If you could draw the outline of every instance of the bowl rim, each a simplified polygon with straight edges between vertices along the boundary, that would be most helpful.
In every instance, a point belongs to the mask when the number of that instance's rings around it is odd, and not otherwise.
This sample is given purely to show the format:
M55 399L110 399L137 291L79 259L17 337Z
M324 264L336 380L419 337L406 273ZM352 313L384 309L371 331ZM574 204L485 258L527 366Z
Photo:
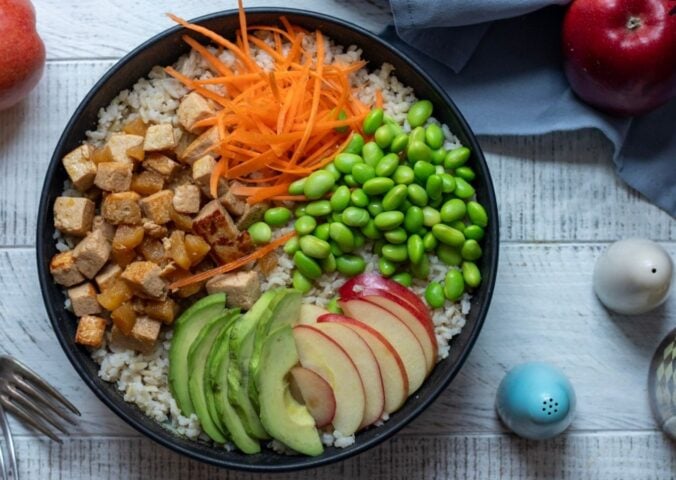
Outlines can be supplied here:
M485 291L485 301L479 307L479 311L466 343L462 346L455 367L432 392L404 417L381 434L356 444L348 449L338 449L334 455L313 457L298 456L299 461L282 464L247 464L232 460L219 459L204 453L186 448L172 440L170 431L166 431L167 437L157 434L142 422L130 417L117 405L120 400L112 398L95 383L68 344L64 331L60 328L55 310L47 293L48 286L53 283L48 267L49 263L38 243L52 238L53 226L47 224L48 194L56 172L61 166L61 158L56 155L62 150L70 131L94 96L121 68L146 49L165 38L185 29L179 25L170 27L152 36L118 60L91 88L76 108L65 127L55 147L46 172L39 203L36 244L38 274L42 296L50 322L63 351L82 380L99 399L122 420L146 437L173 451L192 459L223 468L240 471L268 473L298 471L332 464L360 454L382 443L393 436L428 408L449 385L463 366L478 337L490 306L497 275L499 251L499 221L497 213L497 201L493 184L484 155L476 137L455 103L440 85L406 54L381 38L376 34L358 25L323 13L294 8L276 7L254 7L245 9L247 13L256 13L300 16L335 24L344 29L355 31L361 35L369 38L391 54L399 57L438 93L469 140L476 161L485 168L482 177L488 199L487 207L494 227L487 231L487 239L494 248L482 287ZM223 17L238 15L238 9L229 9L211 13L189 20L197 24ZM149 422L155 421L146 416Z

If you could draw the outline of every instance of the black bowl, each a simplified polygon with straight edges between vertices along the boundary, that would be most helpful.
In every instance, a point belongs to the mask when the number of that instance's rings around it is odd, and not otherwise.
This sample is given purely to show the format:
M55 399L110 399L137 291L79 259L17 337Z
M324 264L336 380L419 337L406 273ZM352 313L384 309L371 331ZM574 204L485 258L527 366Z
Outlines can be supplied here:
M169 65L188 50L181 37L185 29L174 27L152 38L119 61L90 91L74 113L56 147L47 172L39 207L36 248L40 283L47 311L58 339L71 362L84 381L103 402L130 425L148 437L173 450L198 460L232 469L267 472L295 470L314 467L345 459L373 447L391 436L411 421L433 402L457 374L477 338L489 307L496 275L498 258L498 220L496 200L489 172L477 140L453 102L430 77L404 55L363 29L338 19L319 14L290 9L253 8L246 11L249 24L277 24L280 15L284 15L292 22L312 30L319 29L339 43L345 45L356 44L362 48L366 59L375 67L387 61L395 66L398 78L405 84L414 88L418 97L430 99L434 103L436 117L450 127L464 145L470 147L473 153L470 163L478 175L475 184L479 201L486 206L491 220L484 243L484 252L480 266L484 281L472 299L472 308L461 334L452 340L450 356L437 365L424 384L384 426L358 433L355 444L345 449L329 447L320 457L285 456L266 450L256 455L245 455L176 436L146 416L135 406L125 402L113 385L100 379L97 374L98 368L87 349L75 344L76 317L65 309L62 288L53 282L49 270L49 261L56 252L53 234L53 204L67 177L61 162L62 157L81 143L87 130L95 128L99 109L107 105L121 90L129 88L155 65ZM232 10L197 18L195 22L213 30L232 35L238 27L237 11Z

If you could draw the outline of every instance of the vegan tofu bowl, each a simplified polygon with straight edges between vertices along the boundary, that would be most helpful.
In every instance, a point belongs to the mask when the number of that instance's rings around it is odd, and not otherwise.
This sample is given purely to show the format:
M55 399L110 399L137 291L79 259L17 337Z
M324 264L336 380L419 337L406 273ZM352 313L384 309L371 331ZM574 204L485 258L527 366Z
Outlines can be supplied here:
M176 451L225 467L266 471L311 467L345 458L371 447L396 432L427 407L457 373L478 334L490 303L498 256L497 210L489 173L478 144L453 103L418 67L373 35L333 18L292 10L242 9L219 13L190 22L171 16L180 25L154 38L124 58L93 89L75 113L58 144L45 180L38 222L38 265L45 304L60 343L84 380L109 407L138 430Z

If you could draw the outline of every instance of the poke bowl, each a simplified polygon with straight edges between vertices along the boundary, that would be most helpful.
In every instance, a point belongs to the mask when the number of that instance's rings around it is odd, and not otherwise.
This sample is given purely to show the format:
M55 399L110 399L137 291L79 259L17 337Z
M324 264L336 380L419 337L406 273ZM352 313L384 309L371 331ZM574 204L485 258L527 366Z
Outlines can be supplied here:
M90 91L71 118L54 151L41 195L37 234L38 270L45 306L59 342L82 379L111 410L144 435L181 454L225 468L270 472L310 468L349 458L389 438L427 408L457 374L479 334L491 300L498 262L498 214L490 173L475 136L448 95L411 60L369 32L338 19L301 10L257 8L216 13L185 22L150 39L118 62Z

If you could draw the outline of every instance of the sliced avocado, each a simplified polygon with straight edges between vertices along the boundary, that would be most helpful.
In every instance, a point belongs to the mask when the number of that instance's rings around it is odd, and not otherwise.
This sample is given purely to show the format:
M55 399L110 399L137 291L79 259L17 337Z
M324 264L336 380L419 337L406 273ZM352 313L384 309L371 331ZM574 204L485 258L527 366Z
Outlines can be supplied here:
M232 324L224 330L217 340L209 356L208 365L208 372L209 378L207 387L212 391L212 397L217 415L220 419L225 430L229 432L231 439L236 446L245 453L250 454L259 453L261 449L258 440L249 435L237 413L230 403L228 397L228 373L230 362L229 341L232 328Z
M195 412L189 393L189 376L188 355L190 348L204 326L211 320L225 312L225 293L217 293L206 297L198 301L185 311L175 323L169 354L169 371L168 375L171 392L179 407L185 416L189 416Z
M239 314L238 310L231 310L214 318L205 325L189 350L188 358L189 378L189 391L192 404L204 431L211 439L218 443L224 443L227 439L223 430L221 430L220 422L216 423L209 414L206 397L205 383L207 359L212 347L220 332L227 327Z
M215 362L215 358L218 354L221 344L228 341L230 333L230 328L237 317L228 320L226 327L221 330L218 334L207 357L206 363L204 383L205 395L208 413L210 417L219 430L224 433L224 436L230 438L230 434L223 422L216 407L216 401L214 391L214 385L211 376L211 370L212 366Z
M293 450L311 456L316 456L323 453L323 446L313 418L306 407L294 399L289 388L288 373L299 361L291 326L287 325L277 329L265 341L261 352L259 373L256 380L260 393L259 399L261 420L265 428L271 436Z

